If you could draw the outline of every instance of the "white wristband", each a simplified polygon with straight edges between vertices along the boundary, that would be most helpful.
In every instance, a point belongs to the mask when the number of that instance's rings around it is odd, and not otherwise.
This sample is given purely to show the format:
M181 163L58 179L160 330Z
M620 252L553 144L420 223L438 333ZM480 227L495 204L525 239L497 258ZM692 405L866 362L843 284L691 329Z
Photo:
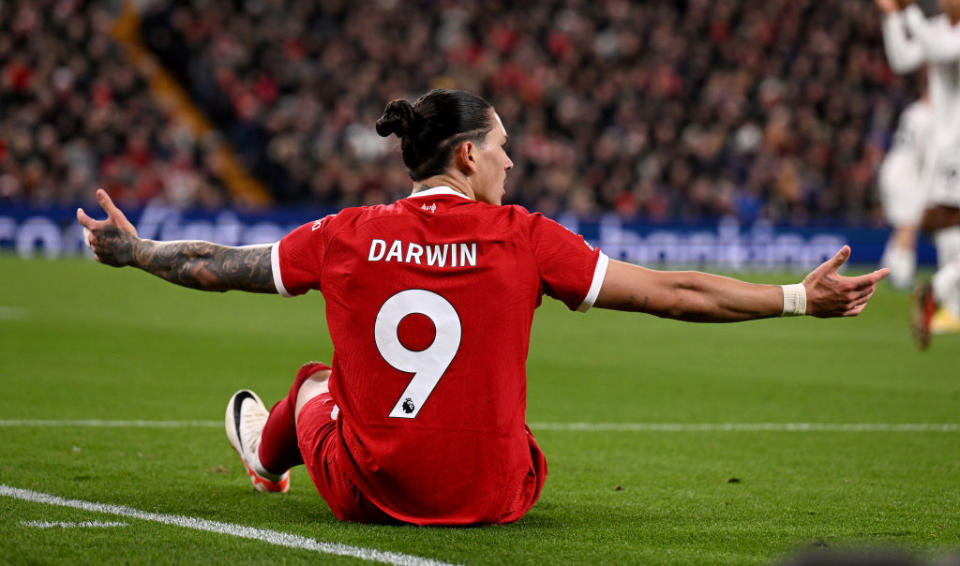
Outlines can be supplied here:
M798 316L806 314L806 292L803 283L798 284L784 285L781 286L783 293L783 307L782 316Z

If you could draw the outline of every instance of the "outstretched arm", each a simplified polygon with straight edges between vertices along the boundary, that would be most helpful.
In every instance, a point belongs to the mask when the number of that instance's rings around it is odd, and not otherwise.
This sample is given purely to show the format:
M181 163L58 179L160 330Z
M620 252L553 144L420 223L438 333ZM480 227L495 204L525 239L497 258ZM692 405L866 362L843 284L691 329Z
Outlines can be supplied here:
M102 221L93 220L80 208L77 212L77 219L84 228L87 240L98 261L116 267L133 266L182 286L211 291L240 290L267 293L276 293L272 272L270 245L235 247L224 246L202 241L182 241L158 242L139 238L135 229L103 189L98 189L96 195L101 207L107 212L108 218Z
M955 63L960 57L960 32L955 31L954 27L944 28L932 25L917 6L911 5L903 11L905 21L908 29L922 48L926 61L932 63Z
M882 24L884 47L888 63L893 71L900 74L916 71L925 61L925 55L923 47L916 37L908 37L903 15L898 9L894 0L876 0L878 5L884 13Z
M661 272L618 261L610 261L604 281L594 306L611 309L650 313L661 317L700 322L731 322L778 316L784 313L784 292L781 286L746 283L735 279L698 272ZM806 299L806 306L803 313L819 317L854 316L861 312L874 292L877 283L889 274L889 270L883 269L858 277L846 277L838 274L837 270L849 257L851 248L844 246L833 258L822 264L805 278L802 284Z

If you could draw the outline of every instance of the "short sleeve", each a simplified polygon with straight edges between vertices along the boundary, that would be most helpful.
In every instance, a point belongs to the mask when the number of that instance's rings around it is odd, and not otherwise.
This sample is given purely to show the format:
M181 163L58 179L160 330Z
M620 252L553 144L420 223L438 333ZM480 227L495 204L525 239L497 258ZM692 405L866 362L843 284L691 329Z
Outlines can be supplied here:
M271 258L274 281L278 293L286 297L300 295L312 289L320 289L323 260L327 239L328 229L334 214L322 219L302 225L291 232L273 246Z
M545 294L563 302L572 310L585 311L591 307L597 298L605 276L609 258L599 250L592 247L579 235L572 232L556 222L540 214L532 214L530 236L533 249Z

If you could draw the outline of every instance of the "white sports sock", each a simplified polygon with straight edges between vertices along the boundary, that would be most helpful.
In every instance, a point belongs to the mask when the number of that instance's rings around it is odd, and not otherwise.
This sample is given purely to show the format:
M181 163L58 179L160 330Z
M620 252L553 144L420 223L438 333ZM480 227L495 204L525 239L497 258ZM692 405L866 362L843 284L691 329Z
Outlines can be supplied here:
M934 276L932 283L935 297L940 304L952 312L956 315L960 316L960 256L958 256L938 270Z
M881 262L881 266L890 268L890 282L894 287L902 290L909 289L912 285L916 267L916 252L911 249L904 248L897 246L892 242L888 242Z
M936 232L933 237L937 248L939 268L933 279L934 294L939 303L956 315L960 316L960 226L954 226Z
M950 263L953 258L960 256L960 226L955 226L936 231L933 235L933 239L937 252L938 269Z

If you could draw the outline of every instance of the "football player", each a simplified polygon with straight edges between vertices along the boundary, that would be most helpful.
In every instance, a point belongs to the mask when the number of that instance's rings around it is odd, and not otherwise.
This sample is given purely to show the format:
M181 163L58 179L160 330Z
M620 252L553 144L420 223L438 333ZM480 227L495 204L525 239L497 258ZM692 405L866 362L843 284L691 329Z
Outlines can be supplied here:
M203 242L158 242L139 239L134 228L102 189L96 195L109 217L97 222L78 209L78 219L90 233L89 242L99 261L116 266L131 265L187 287L221 291L231 289L297 295L316 289L323 294L334 353L330 365L314 362L300 368L288 395L269 410L251 390L237 391L228 402L225 422L228 439L241 458L256 489L286 492L291 467L304 463L313 482L337 518L349 521L455 525L503 523L519 519L537 501L547 474L546 460L525 422L526 386L525 366L534 311L545 294L580 312L596 307L642 312L681 320L727 322L785 315L855 316L863 310L887 270L847 278L836 273L851 253L846 246L797 284L781 286L752 284L698 272L662 272L612 260L554 221L516 206L503 206L505 180L513 164L506 150L508 134L493 107L480 97L463 91L433 90L414 102L390 101L375 128L380 135L400 137L402 157L413 182L412 195L391 204L350 208L297 228L276 244L234 248Z
M925 195L922 189L922 179L924 150L931 122L930 100L924 98L909 105L901 115L892 147L885 157L878 174L878 180L884 213L893 229L880 264L890 269L890 282L899 289L908 289L912 288L916 267L916 243L925 204Z
M884 13L883 28L885 49L889 63L895 72L909 72L926 65L933 120L933 125L924 161L924 187L928 205L922 220L922 228L933 236L937 250L939 268L931 283L921 286L915 295L913 327L918 346L922 349L928 347L931 332L960 332L960 0L940 0L941 14L929 20L911 0L875 0Z

